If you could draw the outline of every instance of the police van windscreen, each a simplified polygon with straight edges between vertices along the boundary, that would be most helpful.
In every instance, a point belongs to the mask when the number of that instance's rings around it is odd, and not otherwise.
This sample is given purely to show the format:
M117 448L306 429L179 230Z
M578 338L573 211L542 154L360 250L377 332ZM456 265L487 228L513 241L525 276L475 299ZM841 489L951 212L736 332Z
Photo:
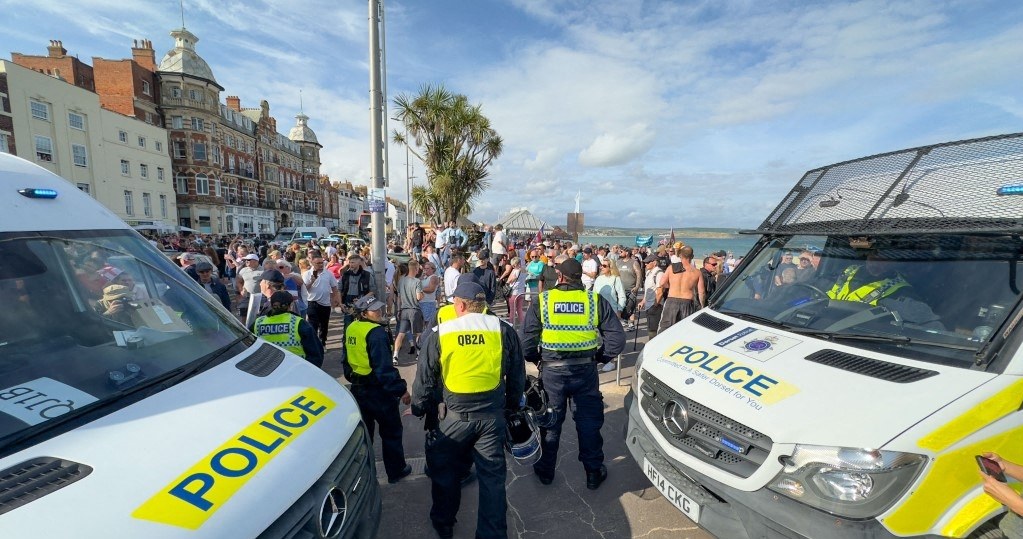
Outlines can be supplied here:
M864 237L803 235L773 238L754 252L713 296L712 308L754 321L761 321L782 329L847 345L915 359L970 368L976 352L1007 324L1023 290L1023 239L1009 235L944 234Z
M36 432L43 437L51 421L111 403L132 391L160 381L177 371L219 354L248 333L210 294L134 232L126 231L82 232L0 233L0 382L0 450L12 440ZM102 410L116 410L118 406L104 406Z

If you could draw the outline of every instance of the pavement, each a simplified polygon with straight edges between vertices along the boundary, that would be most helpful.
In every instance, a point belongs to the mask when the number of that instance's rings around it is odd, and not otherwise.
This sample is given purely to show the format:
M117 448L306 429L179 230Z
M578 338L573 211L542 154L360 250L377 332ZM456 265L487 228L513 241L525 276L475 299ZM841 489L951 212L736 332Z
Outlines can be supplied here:
M507 480L508 512L508 535L515 538L566 537L574 539L659 538L707 539L714 537L701 529L665 500L649 482L626 448L625 437L628 415L623 403L633 379L635 360L645 341L645 329L642 325L637 333L628 333L629 341L622 362L620 385L616 381L616 372L602 373L600 378L605 407L605 423L602 430L608 479L597 491L586 490L584 470L578 460L578 442L571 415L564 422L555 481L546 487L534 477L531 467L519 465L509 455ZM378 536L384 538L399 537L436 538L430 523L431 482L424 474L424 433L421 419L403 414L405 459L413 466L413 474L393 485L386 482L378 448L376 453L383 504L383 514ZM474 481L464 487L454 538L474 537L479 486ZM340 366L341 316L333 314L323 369L346 385ZM407 348L399 357L399 372L411 385L416 369L416 358L407 353ZM496 314L504 315L504 305L495 309ZM527 372L536 372L527 362Z

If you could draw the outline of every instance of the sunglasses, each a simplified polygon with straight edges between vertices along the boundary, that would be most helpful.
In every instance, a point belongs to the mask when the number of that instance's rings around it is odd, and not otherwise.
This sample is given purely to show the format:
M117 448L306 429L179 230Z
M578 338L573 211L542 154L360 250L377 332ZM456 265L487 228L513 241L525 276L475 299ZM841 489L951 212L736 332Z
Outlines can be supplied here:
M708 263L709 266L714 267L718 266L718 264L716 263Z
M611 267L610 266L606 264L602 264L601 267L607 268Z

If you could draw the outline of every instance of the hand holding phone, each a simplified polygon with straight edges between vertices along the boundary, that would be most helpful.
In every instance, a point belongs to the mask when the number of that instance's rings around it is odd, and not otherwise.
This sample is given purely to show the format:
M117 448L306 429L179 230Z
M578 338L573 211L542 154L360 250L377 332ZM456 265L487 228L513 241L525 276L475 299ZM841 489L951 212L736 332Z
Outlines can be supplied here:
M993 477L1000 482L1006 483L1006 478L1000 465L995 461L977 454L976 459L983 473Z

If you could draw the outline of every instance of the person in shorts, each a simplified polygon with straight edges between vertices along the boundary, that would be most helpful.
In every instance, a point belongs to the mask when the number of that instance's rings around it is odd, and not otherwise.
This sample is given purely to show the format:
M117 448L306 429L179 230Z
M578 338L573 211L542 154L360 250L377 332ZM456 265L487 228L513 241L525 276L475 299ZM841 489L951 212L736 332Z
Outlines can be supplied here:
M410 337L410 354L416 355L416 344L423 329L424 319L420 303L424 296L422 284L419 278L419 263L413 260L406 265L401 263L398 271L400 276L397 283L396 292L398 303L397 323L398 329L395 339L392 364L397 365L397 357L401 350L407 333Z

